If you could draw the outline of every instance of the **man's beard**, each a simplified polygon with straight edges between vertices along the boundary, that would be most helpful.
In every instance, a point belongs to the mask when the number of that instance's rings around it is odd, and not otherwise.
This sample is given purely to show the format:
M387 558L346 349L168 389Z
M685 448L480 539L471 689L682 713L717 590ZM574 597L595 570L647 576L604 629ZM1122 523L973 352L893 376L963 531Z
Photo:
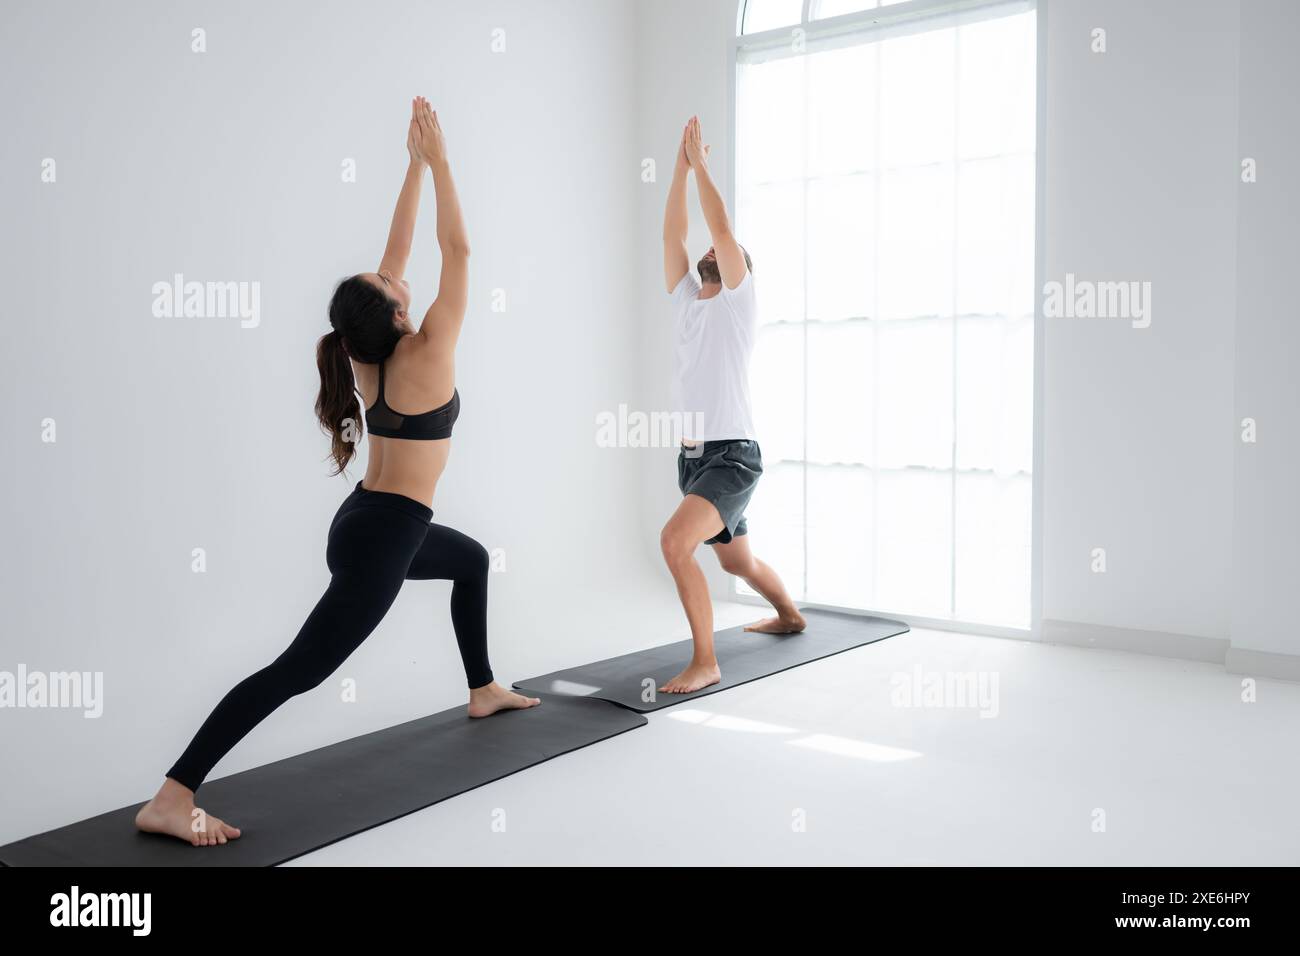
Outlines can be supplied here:
M720 272L715 258L702 258L696 266L702 282L706 284L712 283L717 284L721 284Z

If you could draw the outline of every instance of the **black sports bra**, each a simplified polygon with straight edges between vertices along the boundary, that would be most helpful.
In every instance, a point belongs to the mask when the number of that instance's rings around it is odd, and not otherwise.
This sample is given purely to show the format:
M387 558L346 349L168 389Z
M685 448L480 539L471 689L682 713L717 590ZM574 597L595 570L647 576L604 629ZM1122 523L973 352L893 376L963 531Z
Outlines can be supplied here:
M432 410L418 414L404 415L397 413L388 406L384 394L384 364L380 362L377 401L365 411L366 425L371 434L382 437L416 440L432 440L449 438L460 411L459 391L454 388L452 398L444 405Z

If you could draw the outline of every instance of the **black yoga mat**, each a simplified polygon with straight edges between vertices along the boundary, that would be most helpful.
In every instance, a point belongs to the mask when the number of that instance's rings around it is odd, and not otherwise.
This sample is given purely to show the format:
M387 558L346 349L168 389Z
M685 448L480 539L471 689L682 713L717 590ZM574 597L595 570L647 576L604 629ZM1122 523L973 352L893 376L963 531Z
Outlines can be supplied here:
M682 670L692 657L692 643L690 639L554 672L514 683L515 688L535 696L541 693L566 694L608 701L637 712L646 713L722 690L909 631L909 625L896 620L809 609L802 609L809 626L798 635L771 635L743 631L743 625L716 632L713 638L722 676L721 682L689 694L662 694L656 689ZM756 606L756 620L764 615Z
M0 847L0 863L9 866L263 866L278 864L552 758L645 725L646 718L603 702L548 695L538 707L471 720L462 706L205 783L198 794L201 807L241 828L242 837L223 846L194 847L173 838L139 833L132 824L140 803Z

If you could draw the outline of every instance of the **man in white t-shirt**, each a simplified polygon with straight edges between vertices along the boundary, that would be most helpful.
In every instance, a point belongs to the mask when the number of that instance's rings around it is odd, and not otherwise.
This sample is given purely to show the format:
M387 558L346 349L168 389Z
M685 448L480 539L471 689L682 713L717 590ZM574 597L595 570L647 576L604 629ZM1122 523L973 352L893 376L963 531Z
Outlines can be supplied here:
M772 604L778 615L746 628L767 633L796 633L807 625L775 572L750 552L744 512L763 468L752 420L748 374L756 330L757 307L750 258L733 236L724 201L709 174L698 118L693 116L684 129L667 203L663 235L666 286L671 295L674 314L674 398L685 432L678 460L678 483L684 499L661 532L661 549L675 582L692 631L694 650L690 665L659 689L667 693L688 693L721 681L721 675L713 644L713 612L706 579L693 555L701 543L711 544L724 571L739 576ZM699 280L691 272L686 242L688 230L686 178L692 170L713 245L698 263Z

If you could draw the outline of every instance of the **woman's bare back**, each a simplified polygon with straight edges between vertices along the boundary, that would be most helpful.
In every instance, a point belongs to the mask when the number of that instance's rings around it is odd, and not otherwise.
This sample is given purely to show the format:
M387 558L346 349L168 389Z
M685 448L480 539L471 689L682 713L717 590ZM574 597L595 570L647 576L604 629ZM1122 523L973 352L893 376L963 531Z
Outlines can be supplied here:
M369 458L363 484L366 489L401 494L431 507L437 483L446 465L450 452L450 439L416 440L384 437L368 434ZM453 360L438 361L428 354L430 346L417 336L407 334L384 364L384 398L389 408L401 415L414 415L438 408L450 401L455 390ZM353 368L364 409L370 409L378 401L379 365L354 363Z

